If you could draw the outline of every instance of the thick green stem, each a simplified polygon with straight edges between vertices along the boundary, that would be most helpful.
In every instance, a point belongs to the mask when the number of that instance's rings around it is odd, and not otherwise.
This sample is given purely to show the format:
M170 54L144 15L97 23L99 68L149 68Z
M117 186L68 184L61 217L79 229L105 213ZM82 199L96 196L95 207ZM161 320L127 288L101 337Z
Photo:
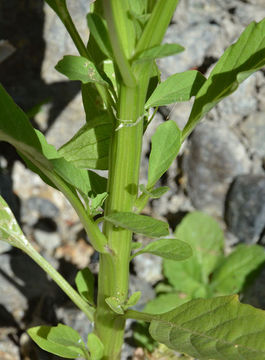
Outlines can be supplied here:
M98 305L95 320L95 331L104 344L105 350L105 355L104 360L113 360L120 359L120 352L123 341L125 322L124 317L116 314L109 308L105 301L106 298L112 296L118 298L121 303L127 300L129 276L129 266L132 235L131 231L114 227L111 223L106 223L104 227L104 232L108 240L108 245L112 254L101 254L100 259ZM143 128L143 120L136 122L140 115L143 106L139 107L139 89L122 86L120 96L119 111L118 116L120 120L130 120L136 124L129 127L125 126L120 128L114 132L111 147L108 191L109 196L105 209L105 215L109 214L115 211L132 211L138 190L139 169Z

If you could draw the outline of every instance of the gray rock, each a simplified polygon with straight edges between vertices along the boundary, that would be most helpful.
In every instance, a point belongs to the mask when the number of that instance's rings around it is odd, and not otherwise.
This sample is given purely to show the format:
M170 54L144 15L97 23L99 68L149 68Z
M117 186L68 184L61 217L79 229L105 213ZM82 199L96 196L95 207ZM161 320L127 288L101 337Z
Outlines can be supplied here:
M241 124L241 129L245 135L249 142L251 149L258 154L261 158L265 158L265 118L264 113L260 112L255 112L247 117L245 121Z
M206 23L201 23L191 26L189 25L181 28L176 24L171 25L168 29L163 42L172 43L178 43L185 47L185 51L179 54L162 59L158 61L159 68L161 69L163 77L165 78L177 72L182 72L194 67L201 65L208 50L215 41L219 33L220 29L218 25Z
M36 241L42 248L50 253L52 253L57 247L61 245L61 240L60 235L56 232L50 232L44 231L40 229L35 229L33 233L34 237Z
M22 320L28 307L28 301L39 297L49 289L49 283L44 272L26 255L22 253L16 253L14 254L2 254L0 257L0 305L6 309L13 317L16 322L20 323Z
M67 31L61 21L52 9L45 2L44 7L45 20L44 25L44 38L46 43L45 50L44 59L42 63L42 76L46 83L53 83L51 82L66 80L66 77L55 70L54 67L61 58L65 55L78 55L77 51ZM67 3L74 22L83 40L85 44L88 40L89 32L86 21L86 15L89 11L89 1L85 0L78 1L71 1Z
M19 360L21 359L19 349L17 345L8 338L2 339L1 337L0 344L0 359L3 360Z
M137 276L131 275L130 278L130 294L132 294L137 291L141 291L141 297L139 301L134 308L138 310L141 310L148 301L152 300L155 296L155 292L153 288L147 280L142 277L140 277L138 272Z
M265 176L259 175L241 175L236 178L229 191L226 203L226 221L229 228L232 233L235 234L240 241L248 244L257 242L265 228Z
M56 314L59 322L69 326L75 329L80 335L86 344L87 340L87 334L93 331L93 324L89 321L88 320L85 314L80 311L79 309L71 307L61 307L56 310Z
M217 109L220 119L224 120L228 125L230 127L234 125L240 121L244 117L250 115L256 111L258 107L258 100L255 95L257 83L257 79L259 75L256 73L251 76L241 84L237 90L231 95L223 100L217 105Z
M154 284L159 281L162 277L161 273L162 265L162 260L160 257L149 254L146 253L141 255L134 258L134 266L138 277L146 281L151 284Z
M230 184L235 176L249 172L250 166L250 162L243 146L238 139L226 126L209 122L205 122L197 127L191 137L189 145L183 159L183 167L184 175L187 179L187 188L188 194L194 206L198 209L203 210L217 216L222 216L225 197Z

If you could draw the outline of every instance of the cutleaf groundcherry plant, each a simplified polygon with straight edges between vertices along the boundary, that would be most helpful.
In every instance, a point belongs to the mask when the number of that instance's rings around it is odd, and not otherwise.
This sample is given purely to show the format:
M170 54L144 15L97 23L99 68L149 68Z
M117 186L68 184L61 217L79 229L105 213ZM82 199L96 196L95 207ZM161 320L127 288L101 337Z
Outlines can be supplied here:
M80 81L86 122L71 140L58 149L49 144L41 132L33 128L27 116L13 101L4 88L0 85L0 140L8 142L14 146L30 169L39 174L44 181L64 194L77 213L95 250L100 253L97 299L94 303L94 279L88 268L80 271L76 278L76 291L65 280L45 259L40 256L23 234L6 202L0 198L0 238L25 252L38 263L94 324L93 332L89 334L85 342L75 330L62 324L55 327L39 326L28 329L29 335L42 349L65 358L80 358L98 360L120 360L126 320L133 319L150 323L149 333L157 341L171 348L199 359L238 360L265 360L265 312L239 302L237 295L227 295L204 299L200 298L191 300L166 313L154 314L141 312L130 309L139 301L140 293L128 294L129 266L131 259L146 252L175 261L182 261L192 256L192 249L188 242L170 235L167 223L141 214L149 199L161 197L169 188L155 186L176 157L183 142L206 113L222 99L235 91L242 81L265 65L265 21L251 23L233 45L227 48L207 78L195 70L178 73L161 82L156 59L175 54L184 50L181 45L161 43L179 0L95 0L86 19L90 33L88 44L83 42L68 12L66 0L45 0L64 24L78 51L80 56L65 55L56 65L56 69L70 79ZM170 119L158 126L152 140L147 180L145 184L138 184L143 133L152 120L148 109L182 101L188 101L193 96L195 100L184 130L179 129L175 122ZM132 243L132 233L139 233L154 240L146 247ZM97 174L96 170L108 170L108 179ZM103 231L98 226L98 222L103 222Z

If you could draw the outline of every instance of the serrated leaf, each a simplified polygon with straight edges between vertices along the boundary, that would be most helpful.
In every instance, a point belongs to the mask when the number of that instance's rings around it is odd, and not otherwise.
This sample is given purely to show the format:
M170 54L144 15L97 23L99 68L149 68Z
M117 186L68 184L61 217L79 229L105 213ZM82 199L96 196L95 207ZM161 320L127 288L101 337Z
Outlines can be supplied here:
M149 190L146 189L144 185L141 184L139 187L141 191L150 197L155 199L159 198L164 195L164 194L170 190L170 188L166 186L159 187L155 189Z
M8 205L2 197L0 194L0 240L9 243L9 244L18 248L23 249L28 245L28 241L22 231L16 220L16 219Z
M202 296L207 294L207 290L205 288L209 281L209 276L223 257L224 238L223 233L218 223L211 216L198 212L194 212L187 215L182 221L175 231L175 236L181 239L187 243L192 247L193 254L189 259L179 262L168 260L164 260L164 274L170 283L175 289L194 296Z
M195 70L192 70L181 73L178 73L173 75L168 78L163 82L159 84L150 97L144 107L147 108L166 105L177 102L189 101L191 97L196 95L206 80L204 76L199 72Z
M77 272L76 276L75 281L76 286L79 293L85 301L92 305L96 305L94 303L94 285L95 281L94 277L89 268L85 268Z
M177 307L178 306L182 305L182 304L191 300L190 296L187 295L182 293L167 293L169 294L165 294L159 295L155 298L147 303L144 308L143 311L148 313L155 314L161 314L169 311Z
M243 32L236 43L227 48L213 69L209 77L197 94L195 100L189 119L183 131L183 137L186 137L193 129L200 119L220 101L225 97L233 93L238 88L239 84L256 71L262 68L265 64L265 18L259 23L252 22Z
M139 301L141 297L141 291L136 291L138 292L133 293L127 301L125 305L123 305L124 310L126 310L130 307L132 307L136 305Z
M139 62L154 60L156 59L165 57L179 53L185 50L181 45L177 44L162 44L145 50L138 54L134 57L133 61L138 63Z
M118 227L128 229L136 233L142 234L146 236L153 237L167 236L169 233L168 223L153 218L148 216L135 214L130 212L117 212L104 217L105 220L109 222Z
M58 150L58 153L71 163L72 163L77 167L83 169L97 169L106 170L108 167L108 158L110 139L114 125L110 122L107 114L102 114L102 115L88 122L65 144Z
M176 261L182 261L187 259L192 256L192 249L190 245L182 241L175 238L160 239L156 241L150 243L142 249L134 254L132 258L145 253L149 253L153 255L159 256L165 259L168 259Z
M219 267L215 270L212 277L211 286L215 293L219 295L226 295L240 292L244 285L248 275L252 272L258 269L265 261L265 252L263 247L256 245L246 245L242 244L237 246L233 252L223 260Z
M81 56L65 55L63 59L59 61L55 67L56 70L61 73L67 77L71 80L80 80L83 84L92 83L98 83L103 85L107 85L107 83L101 76L93 63L86 58Z
M174 121L168 120L157 127L155 134L152 136L151 143L152 144L150 158L149 157L148 177L147 190L151 189L159 179L167 170L170 166L173 161L176 157L179 151L181 143L181 133L178 127Z
M122 315L124 314L123 304L120 302L119 298L115 297L109 297L105 299L105 301L112 310L116 313Z
M45 326L39 326L28 329L27 331L32 340L37 343L40 348L53 354L67 358L73 359L77 358L86 357L87 353L85 349L85 345L83 341L77 332L73 328L61 324L57 324L59 325L55 327Z
M87 342L87 346L89 350L90 354L90 360L99 360L103 358L104 352L104 346L100 340L94 333L89 333L91 334L88 334Z
M218 360L236 360L240 359L249 360L265 360L265 312L249 305L241 304L235 294L231 296L214 298L212 299L196 299L184 304L173 310L165 314L159 315L157 319L152 320L149 331L152 337L156 340L175 350L189 355L199 359Z
M88 13L87 16L87 22L90 32L90 36L92 35L94 38L101 51L110 59L112 58L112 50L107 30L105 25L101 17L94 13Z

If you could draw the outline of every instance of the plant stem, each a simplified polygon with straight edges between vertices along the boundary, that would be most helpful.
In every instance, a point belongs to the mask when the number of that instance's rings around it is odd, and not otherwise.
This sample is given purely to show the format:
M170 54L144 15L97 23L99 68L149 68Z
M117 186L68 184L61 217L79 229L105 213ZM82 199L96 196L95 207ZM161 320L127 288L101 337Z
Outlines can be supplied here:
M104 223L104 233L108 239L108 245L112 254L100 254L100 265L98 289L98 305L95 318L95 331L104 344L105 352L103 360L115 360L120 359L120 352L123 341L125 322L125 318L116 314L107 306L105 298L113 296L118 298L121 303L127 299L128 289L129 265L131 248L132 232L125 229L117 228L109 223ZM138 191L138 183L142 136L143 130L143 119L131 127L123 127L114 132L111 147L109 177L108 189L109 195L105 208L105 214L108 215L115 211L132 211L133 207ZM121 87L119 109L118 115L120 119L136 121L140 115L139 100L139 88L129 88L123 85Z
M51 264L36 251L30 243L27 243L27 246L23 247L23 251L29 256L46 272L69 297L79 309L85 313L88 319L92 322L94 321L94 315L95 309L85 302L72 286L63 278Z

